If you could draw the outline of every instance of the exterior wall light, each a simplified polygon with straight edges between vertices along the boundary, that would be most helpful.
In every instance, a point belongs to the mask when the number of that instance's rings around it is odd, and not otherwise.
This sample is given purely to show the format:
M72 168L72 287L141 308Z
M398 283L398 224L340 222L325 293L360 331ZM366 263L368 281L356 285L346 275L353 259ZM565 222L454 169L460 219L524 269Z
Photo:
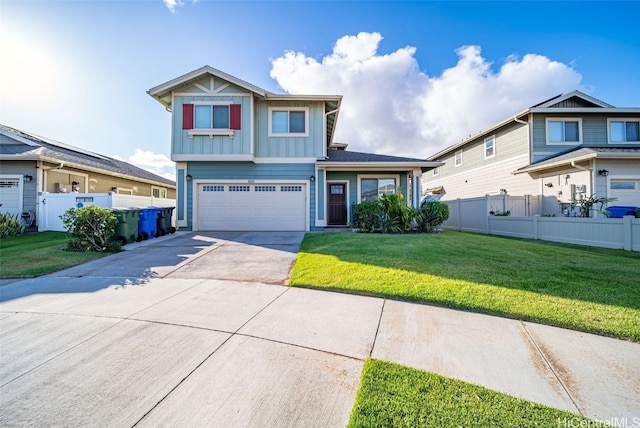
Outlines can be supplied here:
M609 175L609 171L605 169L603 169L598 171L598 174L603 177L607 177Z
M315 176L313 175L310 176L310 181L311 183L315 182Z
M189 174L187 174L186 177L186 181L192 181L192 176Z
M32 181L33 177L30 175L24 175L23 178L24 182L28 182Z

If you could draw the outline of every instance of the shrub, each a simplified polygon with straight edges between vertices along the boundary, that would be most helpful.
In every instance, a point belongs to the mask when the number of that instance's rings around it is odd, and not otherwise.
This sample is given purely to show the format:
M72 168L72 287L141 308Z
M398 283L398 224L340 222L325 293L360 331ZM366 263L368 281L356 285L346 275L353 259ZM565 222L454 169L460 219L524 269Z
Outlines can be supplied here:
M25 226L20 220L17 214L3 213L5 214L0 215L0 237L7 237L20 235L25 231Z
M431 233L432 232L445 221L449 218L449 206L445 203L437 201L424 201L416 213L416 222L418 231Z
M113 246L107 244L107 240L114 234L117 221L116 217L111 209L103 208L95 206L87 206L80 208L72 208L68 210L60 217L67 231L70 235L67 241L67 250L81 252L93 251L97 252L118 250Z
M407 207L404 203L404 198L402 194L383 194L378 198L371 202L363 202L354 206L354 225L360 232L371 233L377 232L388 233L403 233L409 231L411 227L412 220L414 216L414 210Z

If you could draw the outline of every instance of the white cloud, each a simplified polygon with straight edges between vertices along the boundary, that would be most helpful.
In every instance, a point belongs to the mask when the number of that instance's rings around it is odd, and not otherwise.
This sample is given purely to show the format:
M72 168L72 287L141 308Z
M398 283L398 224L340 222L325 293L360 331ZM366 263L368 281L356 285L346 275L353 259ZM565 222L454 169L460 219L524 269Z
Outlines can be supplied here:
M133 155L132 155L127 158L114 154L113 158L124 161L143 169L168 179L175 181L175 163L169 159L166 155L154 153L150 151L145 151L140 149L136 149Z
M443 71L439 76L429 76L422 72L414 56L416 47L407 46L385 55L378 55L378 46L382 38L380 33L363 33L353 36L345 36L337 40L332 52L319 61L300 52L289 51L272 61L271 75L286 92L294 94L339 94L344 95L335 141L349 144L349 150L423 158L503 120L516 113L558 94L580 89L581 75L569 66L540 55L528 54L521 58L511 56L495 72L491 63L482 57L479 46L463 46L457 50L458 60L456 65Z
M185 3L181 0L163 0L163 2L168 9L173 13L175 13L176 7L181 7Z

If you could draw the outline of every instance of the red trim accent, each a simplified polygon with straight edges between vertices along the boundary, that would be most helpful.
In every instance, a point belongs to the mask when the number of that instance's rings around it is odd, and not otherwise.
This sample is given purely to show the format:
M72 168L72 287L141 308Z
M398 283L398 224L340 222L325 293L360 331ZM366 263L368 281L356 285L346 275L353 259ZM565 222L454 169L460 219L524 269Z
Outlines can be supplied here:
M241 104L231 104L230 107L230 129L235 130L240 130L241 128Z
M194 105L192 104L183 104L183 118L182 129L193 129L194 117Z

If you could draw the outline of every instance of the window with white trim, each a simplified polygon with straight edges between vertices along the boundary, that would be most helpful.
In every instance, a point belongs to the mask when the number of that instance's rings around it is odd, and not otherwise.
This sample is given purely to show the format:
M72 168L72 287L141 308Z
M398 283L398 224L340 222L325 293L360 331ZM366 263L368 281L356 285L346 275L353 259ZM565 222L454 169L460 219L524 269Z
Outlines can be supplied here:
M158 187L152 186L152 196L158 198L167 198L167 189L165 188Z
M396 178L372 177L368 177L364 178L361 178L360 182L361 190L361 202L371 202L373 201L383 194L395 194L397 187Z
M464 151L460 150L455 153L455 159L454 163L455 167L461 166L462 164L462 156L463 152Z
M547 140L547 144L551 145L566 144L581 144L581 118L546 118Z
M617 119L608 119L609 143L636 143L640 142L640 119L627 119L623 120Z
M194 129L229 129L229 105L194 105Z
M433 176L438 176L439 174L439 168L434 168L433 171Z
M495 156L495 136L490 137L484 140L484 159L486 159L491 158Z
M308 108L279 108L273 107L269 109L269 136L291 136L293 137L308 136Z

